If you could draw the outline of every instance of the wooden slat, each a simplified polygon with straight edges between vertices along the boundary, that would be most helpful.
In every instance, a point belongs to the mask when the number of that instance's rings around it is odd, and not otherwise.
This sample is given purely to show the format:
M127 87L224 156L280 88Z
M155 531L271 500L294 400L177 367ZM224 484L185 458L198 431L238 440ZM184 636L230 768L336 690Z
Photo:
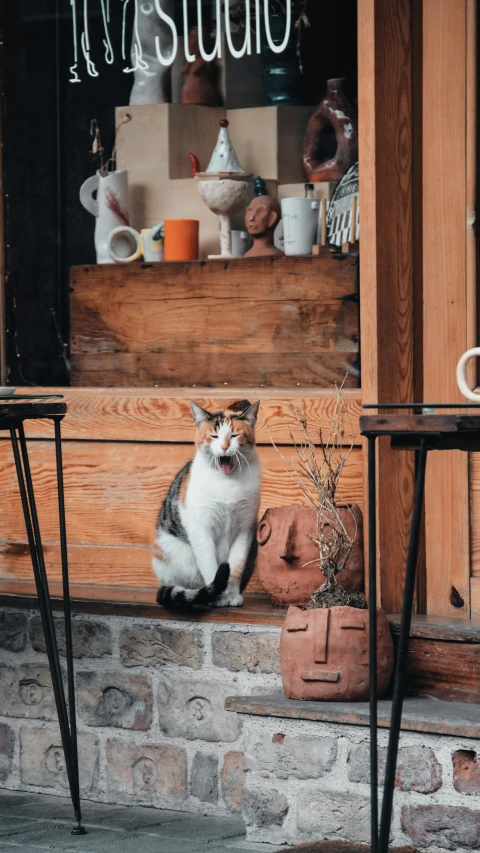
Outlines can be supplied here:
M413 638L409 645L407 678L409 692L418 695L428 695L459 702L478 703L480 695L480 644L446 642Z
M156 582L150 568L150 545L153 539L158 510L175 474L192 455L192 445L115 442L82 442L65 440L63 448L68 542L71 554L70 574L73 582L91 580L97 583L126 583L129 564L133 575L131 583L147 586ZM0 440L0 499L1 515L0 574L9 572L30 578L25 532L10 441ZM56 503L54 448L51 441L30 441L30 456L41 530L53 579L59 579L58 540L58 513ZM260 450L263 474L261 514L269 507L305 502L299 488L285 468L285 464L273 447L262 446ZM362 479L361 449L355 448L351 455L351 465L345 468L338 492L339 499L362 503ZM284 453L288 457L294 454L293 447L286 447ZM260 588L255 580L251 589Z
M469 474L470 498L470 561L471 573L473 577L480 577L480 454L475 453L470 455ZM473 615L473 601L472 599L472 617Z
M337 394L335 390L312 390L310 397L307 389L268 390L256 388L194 389L177 388L137 389L99 389L45 388L41 393L63 393L68 410L62 425L63 439L180 443L194 440L194 428L189 401L193 399L200 405L211 412L222 410L231 401L240 399L261 400L256 430L257 444L291 444L293 435L298 438L298 430L291 406L304 410L312 439L317 442L320 429L328 430L334 417ZM361 401L356 390L344 390L342 397L346 404L345 444L353 438L360 445L358 419L361 413ZM52 424L48 420L25 423L26 435L32 438L53 438Z
M471 585L471 614L472 618L480 618L480 577L476 576L471 578L470 587Z
M345 387L358 387L358 354L354 352L327 352L315 355L307 352L259 354L251 351L220 356L203 353L187 356L183 353L121 353L96 355L84 354L74 354L72 361L72 384L78 387L141 387L161 385L198 387L202 385L216 387L220 384L235 385L287 388L293 385L304 387L316 386L322 388L341 385L346 377Z
M338 260L325 249L317 258L248 259L226 263L185 263L120 265L73 268L71 275L71 331L74 385L192 385L220 386L226 383L242 386L332 386L348 373L351 386L358 384L357 356L359 335L357 265L352 259Z
M466 21L466 0L423 0L423 207L424 251L423 281L424 373L424 402L456 402L462 399L456 384L455 367L460 356L471 344L468 334L466 272ZM427 598L428 614L470 617L469 563L468 460L466 454L452 451L432 455L427 467L425 509L427 568ZM451 602L464 600L463 608L455 608ZM452 587L459 593L452 595Z
M361 383L363 400L368 403L407 402L414 399L413 316L412 166L411 4L409 0L358 0L359 75L358 80L360 185L362 232L369 239L362 239L360 259L361 313ZM378 559L382 604L390 612L400 611L406 562L410 518L413 502L413 455L407 451L391 452L387 439L378 441Z

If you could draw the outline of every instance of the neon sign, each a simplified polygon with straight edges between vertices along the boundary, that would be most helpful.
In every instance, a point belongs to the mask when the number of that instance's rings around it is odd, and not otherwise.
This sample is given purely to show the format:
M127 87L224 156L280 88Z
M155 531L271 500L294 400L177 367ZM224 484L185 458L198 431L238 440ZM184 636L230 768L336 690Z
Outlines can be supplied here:
M222 4L224 11L224 21L226 45L232 57L237 58L252 54L252 31L255 30L255 53L261 53L261 32L260 21L262 10L266 40L272 52L281 53L286 49L290 36L292 24L292 0L286 0L285 36L281 44L275 44L271 36L269 0L259 0L245 0L245 38L242 47L236 48L233 43L230 17L229 0L215 0L217 26L213 51L206 52L202 36L202 1L197 0L199 53L206 62L222 57ZM140 72L147 76L155 75L156 69L144 57L139 28L139 15L152 16L152 26L158 28L160 20L173 41L168 55L162 53L159 35L155 36L155 58L159 65L167 67L174 63L178 51L179 37L174 19L162 6L165 0L152 0L148 2L141 0L119 0L122 4L122 31L121 54L123 60L127 60L127 7L133 3L133 32L130 58L132 63L124 68L124 73ZM115 53L109 30L111 19L110 0L69 0L72 11L73 61L70 69L70 83L81 83L79 72L79 57L81 51L88 76L99 77L97 66L100 57L92 57L89 32L89 6L100 4L103 26L104 61L110 65L115 61ZM188 51L188 35L190 27L188 17L187 0L183 0L184 55L188 62L193 62L196 57Z

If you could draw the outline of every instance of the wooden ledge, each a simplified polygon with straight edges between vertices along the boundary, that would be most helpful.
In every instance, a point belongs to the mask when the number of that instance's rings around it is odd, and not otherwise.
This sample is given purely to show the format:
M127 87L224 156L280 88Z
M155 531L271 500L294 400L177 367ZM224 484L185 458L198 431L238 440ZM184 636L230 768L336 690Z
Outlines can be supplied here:
M281 694L263 696L231 697L226 698L225 706L228 711L259 716L269 716L287 719L318 721L364 726L369 726L369 702L328 702L300 701L288 699ZM480 739L480 705L444 701L429 697L409 697L404 700L401 730L473 738ZM379 700L378 705L378 727L389 728L392 704L391 700Z
M273 606L265 595L251 593L245 596L244 605L240 608L198 609L194 612L168 611L155 602L156 592L155 588L94 587L96 598L86 597L86 590L83 598L81 585L71 584L72 612L105 615L132 616L163 620L232 623L282 627L287 610ZM0 607L7 607L38 610L38 600L32 589L32 583L15 581L15 588L21 587L19 593L8 592L8 581L3 580L0 589ZM63 611L63 602L56 584L50 584L53 610ZM92 588L88 593L91 597Z

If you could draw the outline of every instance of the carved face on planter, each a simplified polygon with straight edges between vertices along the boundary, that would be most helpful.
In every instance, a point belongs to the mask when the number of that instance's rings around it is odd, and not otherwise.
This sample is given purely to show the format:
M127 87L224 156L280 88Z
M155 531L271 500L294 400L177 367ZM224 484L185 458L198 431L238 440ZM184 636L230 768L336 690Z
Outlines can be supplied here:
M275 603L282 605L289 604L306 604L325 580L318 563L319 549L308 536L315 535L317 514L314 508L293 505L267 510L259 524L257 532L258 551L257 560L257 568L260 580L267 593ZM362 591L364 583L363 548L363 524L361 510L354 504L349 507L345 506L337 507L349 536L355 539L355 544L347 564L337 577L340 585L350 591Z
M368 699L369 690L369 611L346 606L327 609L305 610L290 606L282 631L280 646L280 658L283 688L287 698L331 701ZM383 610L377 609L378 696L383 695L388 687L392 674L394 657L392 637L386 615Z

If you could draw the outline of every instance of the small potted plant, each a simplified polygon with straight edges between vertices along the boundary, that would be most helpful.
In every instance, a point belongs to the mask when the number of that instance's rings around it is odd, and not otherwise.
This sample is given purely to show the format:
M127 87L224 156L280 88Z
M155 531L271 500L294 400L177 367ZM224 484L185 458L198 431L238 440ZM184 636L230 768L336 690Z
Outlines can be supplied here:
M259 578L271 600L278 605L304 605L327 577L324 569L329 567L334 555L338 578L343 588L352 592L362 591L364 587L363 520L360 508L355 503L346 504L337 501L337 489L344 469L348 466L355 439L352 429L347 423L347 406L340 387L335 404L331 424L326 436L321 429L318 449L310 438L304 411L292 406L292 412L300 432L301 440L297 442L291 431L291 439L295 449L295 456L290 461L276 448L284 460L292 477L310 506L286 506L267 510L260 522L257 533L258 550L257 567Z

